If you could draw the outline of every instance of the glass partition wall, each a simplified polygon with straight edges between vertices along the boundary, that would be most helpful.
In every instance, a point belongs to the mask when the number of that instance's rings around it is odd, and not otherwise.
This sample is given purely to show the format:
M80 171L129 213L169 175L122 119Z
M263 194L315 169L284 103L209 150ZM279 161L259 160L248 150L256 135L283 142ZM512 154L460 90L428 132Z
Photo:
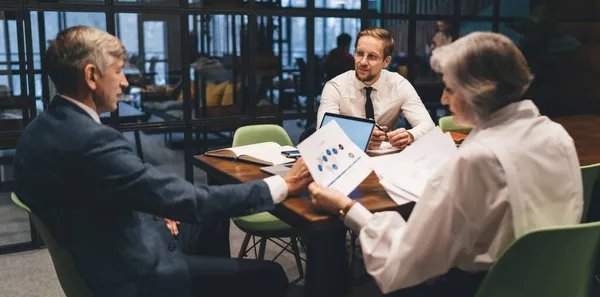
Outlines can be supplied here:
M305 127L315 121L322 87L325 83L323 62L329 52L336 47L336 37L345 32L353 38L349 51L352 55L356 34L364 27L379 26L390 30L397 46L389 69L405 76L414 84L433 116L437 116L441 82L428 66L432 40L441 30L441 21L449 27L443 33L450 41L476 30L500 31L515 38L520 37L505 26L517 17L529 14L529 1L513 0L199 0L1 0L0 18L0 215L0 253L36 248L42 244L25 214L12 205L9 195L13 188L12 163L15 147L22 129L48 106L56 91L41 64L47 43L61 30L76 25L86 25L102 29L121 38L129 54L125 71L130 86L124 90L118 111L100 116L103 122L123 132L130 141L132 147L145 161L164 171L176 173L193 183L206 183L206 175L193 165L194 156L209 149L230 146L233 133L238 127L258 123L272 123L285 126L294 142Z

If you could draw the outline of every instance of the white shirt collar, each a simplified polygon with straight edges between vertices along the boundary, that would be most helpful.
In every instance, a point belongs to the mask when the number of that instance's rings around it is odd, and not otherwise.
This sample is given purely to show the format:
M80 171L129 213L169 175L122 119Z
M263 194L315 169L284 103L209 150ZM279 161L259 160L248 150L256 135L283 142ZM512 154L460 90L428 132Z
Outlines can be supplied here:
M470 134L487 128L509 120L514 120L515 117L524 118L534 118L538 116L539 110L535 104L529 99L527 99L514 102L509 104L493 112L485 119L475 127Z
M101 123L98 113L94 110L88 106L74 99L69 97L62 94L59 94L61 97L71 102L82 109L92 117L97 123Z

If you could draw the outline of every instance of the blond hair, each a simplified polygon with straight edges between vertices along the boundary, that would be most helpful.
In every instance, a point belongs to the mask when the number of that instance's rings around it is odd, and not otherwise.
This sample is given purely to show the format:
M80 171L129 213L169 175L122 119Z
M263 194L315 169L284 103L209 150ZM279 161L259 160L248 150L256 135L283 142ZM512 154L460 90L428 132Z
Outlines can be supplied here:
M372 27L370 28L364 29L358 33L355 43L355 48L357 47L359 39L363 36L370 36L383 41L384 43L384 59L393 54L394 48L394 41L389 32L382 28Z
M80 75L86 65L91 64L97 67L101 74L106 68L117 60L125 60L127 57L127 53L121 41L116 37L108 33L95 28L84 26L75 26L59 32L54 40L49 41L49 45L44 55L44 67L57 88L58 92L64 92L75 88Z
M497 33L483 32L474 32L448 45L435 49L432 54L431 65L434 70L443 74L445 79L450 81L454 86L454 90L459 93L466 106L465 119L478 123L495 111L511 103L521 100L523 95L531 84L533 77L529 70L527 62L521 52L513 42L505 36Z

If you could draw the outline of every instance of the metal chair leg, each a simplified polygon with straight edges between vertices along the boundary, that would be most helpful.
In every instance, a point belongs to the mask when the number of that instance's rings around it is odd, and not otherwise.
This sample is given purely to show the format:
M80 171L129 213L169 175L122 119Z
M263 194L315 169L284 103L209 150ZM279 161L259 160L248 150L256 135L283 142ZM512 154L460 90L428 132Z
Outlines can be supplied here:
M291 246L294 253L294 255L297 267L299 274L299 278L303 278L304 276L304 274L301 260L300 256L300 252L297 243L297 239L296 237L292 237L290 238L291 242Z
M260 260L264 260L265 252L266 248L267 238L261 238L260 241L259 251L258 258Z
M238 258L243 258L246 254L247 246L248 246L251 235L247 233L246 234L243 241L239 251L238 254Z

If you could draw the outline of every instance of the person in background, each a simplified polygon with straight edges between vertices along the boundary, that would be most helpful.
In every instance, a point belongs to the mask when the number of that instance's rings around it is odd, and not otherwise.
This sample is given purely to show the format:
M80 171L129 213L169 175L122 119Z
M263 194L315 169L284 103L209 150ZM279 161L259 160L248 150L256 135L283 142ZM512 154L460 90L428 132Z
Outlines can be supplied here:
M408 80L397 73L384 70L390 62L394 47L394 41L387 30L380 28L368 28L360 32L356 39L354 58L355 70L350 70L327 82L323 90L317 116L317 127L319 127L326 112L357 117L374 119L381 129L375 128L372 133L369 149L378 149L383 141L387 140L393 146L401 149L423 135L435 126L429 114L415 90ZM409 130L401 128L392 131L392 127L396 127L401 111L413 128Z
M437 24L439 31L433 36L431 46L431 50L433 50L442 46L450 44L453 41L451 29L451 25L448 21L442 20L438 20Z
M219 186L193 185L177 175L163 173L143 161L135 154L126 138L118 130L100 123L99 114L115 111L118 106L119 95L128 83L122 70L127 54L121 40L107 33L91 27L77 26L62 31L50 43L44 57L44 66L59 92L47 109L32 121L23 132L16 150L14 169L17 195L37 215L60 246L67 251L74 263L78 273L95 296L180 296L286 296L287 278L281 266L276 262L183 255L171 233L176 233L176 221L198 223L270 210L289 195L303 190L310 180L310 175L300 160L285 178L275 176L245 184ZM171 219L168 229L161 217Z
M337 38L337 47L329 52L324 61L324 67L326 78L326 80L330 80L339 75L347 71L354 69L354 60L353 56L349 52L350 45L352 39L350 35L346 33L341 33Z
M309 187L311 202L333 214L345 213L342 219L346 225L359 234L366 270L374 278L382 292L395 296L474 296L487 271L509 245L522 235L537 228L579 223L582 211L583 189L579 163L573 140L562 126L545 117L539 117L537 108L532 101L521 99L532 80L526 60L510 39L500 34L479 32L470 34L433 52L432 68L443 75L445 86L441 102L449 107L457 124L474 127L452 160L448 161L431 179L406 222L397 211L374 213L337 191L312 183Z

